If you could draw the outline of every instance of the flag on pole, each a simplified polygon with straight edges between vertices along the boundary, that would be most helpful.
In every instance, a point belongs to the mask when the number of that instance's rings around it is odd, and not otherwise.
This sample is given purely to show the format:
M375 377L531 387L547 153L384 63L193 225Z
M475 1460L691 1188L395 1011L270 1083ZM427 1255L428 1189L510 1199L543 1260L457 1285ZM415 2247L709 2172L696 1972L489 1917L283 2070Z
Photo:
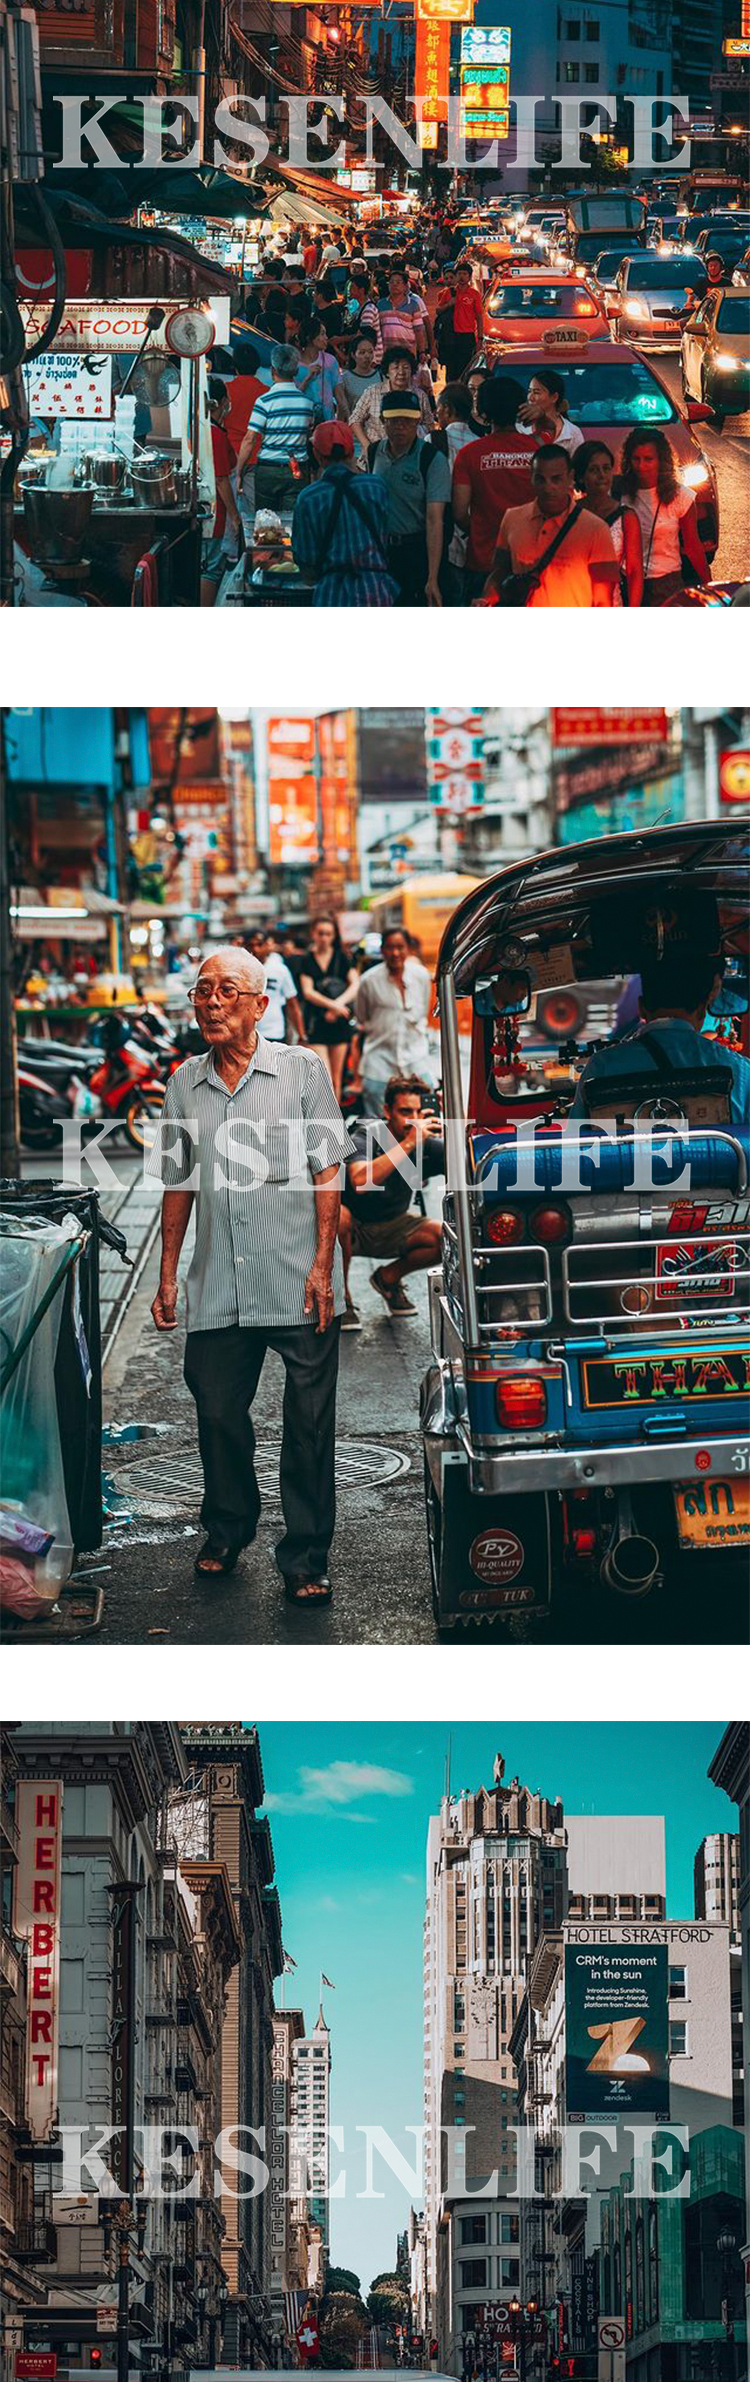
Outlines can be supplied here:
M307 2299L307 2294L301 2290L284 2291L284 2316L286 2337L290 2340L294 2338L302 2321Z
M283 1974L288 1974L296 1970L297 1964L293 1957L286 1951L283 1952Z
M335 1990L336 1988L332 1980L321 1971L322 1983L331 1990Z

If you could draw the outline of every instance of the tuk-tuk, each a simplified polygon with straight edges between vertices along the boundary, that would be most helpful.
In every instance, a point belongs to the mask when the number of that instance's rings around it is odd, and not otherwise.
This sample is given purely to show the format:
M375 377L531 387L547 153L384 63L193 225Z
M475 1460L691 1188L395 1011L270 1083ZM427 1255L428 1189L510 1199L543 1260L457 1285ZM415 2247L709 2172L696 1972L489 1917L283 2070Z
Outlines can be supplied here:
M735 1597L750 1545L748 1119L738 1122L748 1015L747 824L716 822L604 837L521 861L476 887L453 913L437 961L446 1145L442 1264L429 1277L432 1360L420 1390L427 1519L435 1617L441 1632L490 1618L515 1636L538 1635L566 1608L601 1614L603 1636L625 1610L614 1600L655 1593L654 1606L680 1636L679 1582L704 1583L715 1615L724 1583ZM692 956L701 935L716 964L697 1056L679 1067L641 1021L588 1044L533 1027L536 1007L553 990L612 981L644 975L682 935ZM468 1099L463 1097L456 1005L470 996L473 1020Z

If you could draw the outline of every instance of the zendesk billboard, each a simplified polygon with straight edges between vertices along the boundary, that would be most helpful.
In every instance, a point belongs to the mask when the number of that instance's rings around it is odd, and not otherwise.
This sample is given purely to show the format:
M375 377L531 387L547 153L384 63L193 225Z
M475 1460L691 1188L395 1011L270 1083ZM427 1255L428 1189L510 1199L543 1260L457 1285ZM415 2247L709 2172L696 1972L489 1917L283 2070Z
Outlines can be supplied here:
M666 1945L639 1946L608 1944L567 1944L565 1950L566 2045L566 2101L568 2118L635 2112L658 2118L669 2117L668 2026L668 1954Z

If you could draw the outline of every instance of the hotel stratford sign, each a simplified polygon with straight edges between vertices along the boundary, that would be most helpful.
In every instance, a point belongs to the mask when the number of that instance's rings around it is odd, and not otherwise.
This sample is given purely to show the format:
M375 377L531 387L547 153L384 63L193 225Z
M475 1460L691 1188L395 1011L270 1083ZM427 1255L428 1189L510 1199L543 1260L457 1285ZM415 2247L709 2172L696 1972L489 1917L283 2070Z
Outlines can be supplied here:
M60 1927L63 1787L60 1779L32 1779L19 1781L16 1791L16 1812L20 1846L14 1888L14 1931L27 1946L28 1968L26 2046L26 2117L33 2142L47 2142L55 2129L57 2112L60 1978Z

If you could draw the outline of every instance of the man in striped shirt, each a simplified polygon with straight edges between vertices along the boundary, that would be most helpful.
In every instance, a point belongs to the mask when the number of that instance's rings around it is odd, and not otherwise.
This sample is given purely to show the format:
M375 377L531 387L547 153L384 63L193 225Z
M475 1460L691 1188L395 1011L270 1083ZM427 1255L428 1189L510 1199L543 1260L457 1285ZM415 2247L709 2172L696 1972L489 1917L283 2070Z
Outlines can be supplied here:
M186 1062L169 1078L163 1112L166 1142L149 1162L163 1183L161 1282L151 1310L158 1330L176 1329L178 1260L193 1209L197 1231L188 1275L185 1377L196 1403L204 1488L201 1517L208 1534L194 1566L203 1577L228 1574L257 1533L260 1499L254 1467L255 1436L250 1413L269 1345L281 1355L286 1373L280 1481L285 1530L275 1552L288 1600L311 1610L332 1600L327 1565L335 1518L334 1470L335 1408L340 1320L344 1305L343 1271L337 1242L342 1161L352 1148L327 1072L312 1051L267 1042L258 1031L267 1003L261 963L236 945L205 959L192 995L207 1052Z
M341 422L326 422L315 428L312 445L319 476L300 495L294 517L292 537L294 559L315 581L314 606L386 608L393 605L398 590L387 569L388 501L386 490L371 477L354 476L355 441L350 426Z
M305 391L295 385L301 359L298 349L289 345L277 345L271 349L272 386L257 398L238 457L238 479L239 483L252 453L255 457L255 505L279 511L292 511L301 482L308 477L308 437L314 417L313 403Z
M397 268L390 272L388 282L389 297L378 308L383 349L395 344L406 346L420 358L426 354L432 335L427 308L424 301L409 284L406 273Z

